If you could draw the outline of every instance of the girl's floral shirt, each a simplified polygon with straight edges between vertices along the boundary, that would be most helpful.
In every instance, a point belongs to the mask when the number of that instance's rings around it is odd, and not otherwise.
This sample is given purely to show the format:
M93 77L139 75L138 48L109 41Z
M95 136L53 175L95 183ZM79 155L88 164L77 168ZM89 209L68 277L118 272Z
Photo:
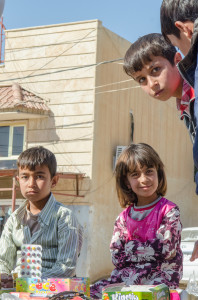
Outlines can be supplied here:
M127 225L121 213L116 220L110 247L112 257L112 261L115 267L109 279L96 282L91 288L91 296L94 298L100 298L101 296L102 288L109 284L118 283L123 282L128 285L155 285L164 283L173 289L179 287L179 282L182 277L182 253L180 247L182 226L180 220L180 214L179 209L176 205L165 215L156 234L156 238L145 242L141 242L137 240L129 240L128 238Z

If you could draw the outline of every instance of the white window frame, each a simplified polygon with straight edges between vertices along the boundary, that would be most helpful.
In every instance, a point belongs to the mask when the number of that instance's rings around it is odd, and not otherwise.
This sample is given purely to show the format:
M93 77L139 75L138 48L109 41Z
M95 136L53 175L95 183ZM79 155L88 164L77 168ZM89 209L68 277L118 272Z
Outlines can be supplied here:
M18 157L18 155L11 155L12 151L13 132L14 127L24 127L23 147L23 152L26 148L26 138L27 126L27 122L12 122L8 123L0 123L0 127L4 126L8 126L10 127L9 132L9 141L8 152L8 156L2 157L0 157L0 160L10 160L17 159Z

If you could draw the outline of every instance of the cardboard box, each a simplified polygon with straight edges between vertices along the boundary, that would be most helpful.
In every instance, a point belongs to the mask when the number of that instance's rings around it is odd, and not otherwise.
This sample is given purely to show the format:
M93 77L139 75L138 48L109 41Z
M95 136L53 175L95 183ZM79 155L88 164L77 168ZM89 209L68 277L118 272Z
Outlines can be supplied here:
M56 291L57 293L65 291L70 291L81 292L88 296L90 296L90 282L89 278L85 277L83 278L79 277L75 277L71 278L67 278L63 279L59 278L51 278L47 280L50 282L50 285L54 285L56 287Z
M65 291L69 291L82 292L89 297L90 293L90 283L89 278L85 277L83 278L79 278L75 277L73 278L50 278L46 280L41 281L40 279L36 278L17 278L16 281L16 292L24 292L40 294L59 293Z
M151 285L136 285L126 286L122 284L112 284L103 289L102 295L102 299L105 300L170 300L170 296L169 289L165 284L155 285L157 286Z

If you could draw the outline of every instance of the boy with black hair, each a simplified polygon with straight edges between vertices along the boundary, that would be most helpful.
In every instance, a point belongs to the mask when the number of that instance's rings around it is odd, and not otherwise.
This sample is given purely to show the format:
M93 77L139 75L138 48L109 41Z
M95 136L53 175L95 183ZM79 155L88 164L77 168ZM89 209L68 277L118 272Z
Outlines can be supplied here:
M181 119L183 119L188 129L192 142L194 138L194 125L193 120L190 115L190 110L191 102L194 101L194 90L181 76L177 68L177 64L181 59L181 54L177 52L174 46L166 41L162 35L158 33L151 33L153 34L148 34L141 37L130 46L125 55L123 68L127 75L131 76L140 86L146 93L157 100L166 101L172 97L176 97L177 108L181 111Z
M193 148L193 156L195 165L198 170L198 0L163 0L160 11L161 26L161 30L164 37L175 46L178 47L185 56L182 61L179 62L178 65L179 70L182 76L195 90L195 99L194 104L192 108L195 122L195 136ZM198 240L195 245L191 259L191 261L195 260L198 256ZM196 183L198 187L198 171L195 177Z
M18 168L18 174L17 179L19 183L21 192L26 201L16 211L12 213L5 225L0 241L0 273L5 273L10 274L13 270L18 273L21 260L21 248L22 244L37 244L42 246L42 278L59 277L59 278L72 277L76 275L75 271L77 259L82 245L82 228L73 214L66 206L56 201L50 189L55 187L58 181L58 177L56 173L57 164L54 154L49 150L42 147L33 147L22 152L19 157L17 162Z
M184 55L187 55L192 43L194 50L197 50L194 44L197 35L198 27L198 4L197 0L163 0L160 11L161 31L164 37L175 46L179 48ZM190 84L193 85L194 82L190 80ZM195 64L197 62L191 61Z

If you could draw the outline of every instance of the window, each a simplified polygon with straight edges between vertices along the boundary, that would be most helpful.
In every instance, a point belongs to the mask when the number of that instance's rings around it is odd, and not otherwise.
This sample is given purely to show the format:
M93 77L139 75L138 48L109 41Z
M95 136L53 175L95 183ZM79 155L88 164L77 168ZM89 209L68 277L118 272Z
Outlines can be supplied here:
M0 169L11 169L16 168L16 160L20 153L23 151L24 147L25 127L24 125L14 125L12 126L6 125L4 126L0 126Z

